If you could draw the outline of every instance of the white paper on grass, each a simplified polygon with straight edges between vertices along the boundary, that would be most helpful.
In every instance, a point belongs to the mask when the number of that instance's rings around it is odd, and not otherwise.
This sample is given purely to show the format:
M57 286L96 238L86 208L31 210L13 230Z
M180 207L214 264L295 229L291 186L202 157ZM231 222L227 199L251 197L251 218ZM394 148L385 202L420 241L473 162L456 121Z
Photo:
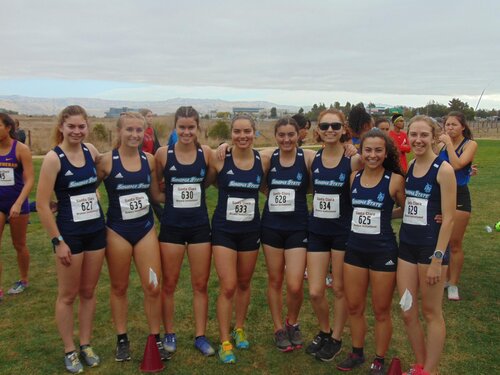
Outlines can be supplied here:
M405 312L409 310L412 306L412 301L413 299L411 294L409 290L407 289L405 289L405 291L401 298L401 299L399 303L401 307L401 309Z
M156 288L158 285L158 280L157 275L152 268L149 268L149 283L151 284Z

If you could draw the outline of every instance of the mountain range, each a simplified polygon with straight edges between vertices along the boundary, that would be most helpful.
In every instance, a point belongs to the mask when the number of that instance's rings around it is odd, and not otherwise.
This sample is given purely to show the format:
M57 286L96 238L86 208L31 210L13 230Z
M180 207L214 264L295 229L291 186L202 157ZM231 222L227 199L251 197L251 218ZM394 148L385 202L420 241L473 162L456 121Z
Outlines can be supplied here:
M300 107L287 105L280 105L275 103L264 101L229 101L217 99L206 99L176 98L160 101L143 101L111 100L91 98L49 98L29 97L13 95L9 96L0 96L0 108L15 111L20 114L29 115L56 115L65 107L69 105L76 104L80 105L86 109L89 115L101 117L112 107L117 108L127 107L131 109L149 108L155 113L161 115L175 112L178 107L183 106L192 106L198 110L201 114L205 114L211 111L232 112L232 107L242 107L263 108L269 110L273 107L293 113L297 112Z

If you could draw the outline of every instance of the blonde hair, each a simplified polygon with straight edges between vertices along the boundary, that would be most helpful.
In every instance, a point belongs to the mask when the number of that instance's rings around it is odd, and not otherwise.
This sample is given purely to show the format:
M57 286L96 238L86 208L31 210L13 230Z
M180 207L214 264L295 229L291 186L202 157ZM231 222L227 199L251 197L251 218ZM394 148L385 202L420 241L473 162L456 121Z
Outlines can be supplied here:
M59 114L57 120L57 124L54 128L52 138L54 147L63 142L64 137L60 129L64 123L69 117L74 116L82 116L87 124L87 128L89 125L88 116L86 110L82 107L78 105L71 105L64 108Z
M436 142L439 134L439 127L436 122L435 120L428 116L424 115L417 115L410 119L410 120L408 124L408 133L410 132L410 128L413 123L420 121L425 122L431 128L432 136L433 140Z
M141 113L135 112L124 112L122 113L121 113L117 121L116 127L119 132L122 128L125 121L125 120L130 119L137 119L142 121L143 123L144 128L146 128L146 122L145 118ZM113 147L114 149L118 149L119 148L121 144L121 139L119 135Z

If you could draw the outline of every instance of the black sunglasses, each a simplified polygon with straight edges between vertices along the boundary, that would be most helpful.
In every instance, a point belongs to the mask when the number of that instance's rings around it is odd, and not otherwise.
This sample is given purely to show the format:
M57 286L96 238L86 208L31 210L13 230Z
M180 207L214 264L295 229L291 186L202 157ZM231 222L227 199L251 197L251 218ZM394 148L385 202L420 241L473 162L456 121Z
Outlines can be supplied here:
M330 123L326 122L323 122L318 124L319 129L323 131L327 131L330 127L334 130L340 130L342 127L342 123L338 122L334 122Z

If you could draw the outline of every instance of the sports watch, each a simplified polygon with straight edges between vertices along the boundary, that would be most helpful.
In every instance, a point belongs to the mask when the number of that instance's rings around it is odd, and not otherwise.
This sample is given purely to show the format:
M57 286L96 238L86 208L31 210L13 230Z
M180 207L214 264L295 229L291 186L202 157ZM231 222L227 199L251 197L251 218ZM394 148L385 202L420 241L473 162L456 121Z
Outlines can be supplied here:
M62 240L63 242L63 238L60 234L58 237L53 237L51 240L52 243L54 247L59 245Z
M444 255L444 252L440 250L435 250L433 254L433 257L438 260L442 260Z

